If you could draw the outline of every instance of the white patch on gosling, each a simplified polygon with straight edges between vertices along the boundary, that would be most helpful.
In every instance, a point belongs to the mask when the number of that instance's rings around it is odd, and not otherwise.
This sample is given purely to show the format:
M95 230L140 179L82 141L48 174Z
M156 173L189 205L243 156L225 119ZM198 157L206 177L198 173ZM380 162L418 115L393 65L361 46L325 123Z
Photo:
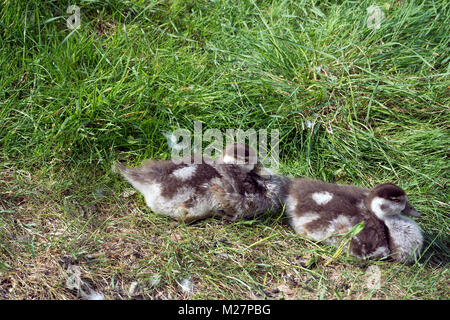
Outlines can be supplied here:
M293 218L295 218L295 210L297 203L296 199L290 195L289 194L286 198L285 203L286 213Z
M333 196L330 192L324 191L320 192L316 192L312 194L312 199L319 205L324 205L328 203L333 197Z
M344 233L349 231L353 226L352 222L350 220L347 216L341 215L334 219L330 222L330 226L328 230L330 234L335 233Z
M387 205L387 201L385 199L378 197L373 198L370 205L372 211L378 218L383 219L385 214L385 213L381 208L382 205Z
M340 234L348 232L353 226L352 222L347 216L341 215L331 221L330 222L328 227L321 235L322 239L318 240L327 239L324 241L328 244L334 244L340 241L340 237L335 237L332 235L339 234Z
M292 218L291 223L294 228L295 232L301 234L305 234L310 235L310 233L306 230L304 226L309 223L321 217L318 214L314 212L306 212L299 217L295 216ZM314 240L319 240L321 239L316 239L313 237Z
M194 174L196 170L196 166L192 165L190 166L186 166L173 171L172 174L173 175L176 177L181 179L184 180L190 179Z
M401 212L405 207L405 201L404 201L397 203L390 201L380 197L374 197L371 202L370 206L373 213L380 219L384 220L387 216L400 214ZM386 208L382 209L382 207L383 206Z
M147 205L152 211L156 213L168 215L174 217L182 217L184 213L176 209L183 203L183 202L191 198L194 193L194 189L192 188L184 187L179 190L176 195L169 199L166 198L161 195L162 190L161 185L156 183L152 184L141 184L133 181L132 183L134 187L140 191L144 196Z

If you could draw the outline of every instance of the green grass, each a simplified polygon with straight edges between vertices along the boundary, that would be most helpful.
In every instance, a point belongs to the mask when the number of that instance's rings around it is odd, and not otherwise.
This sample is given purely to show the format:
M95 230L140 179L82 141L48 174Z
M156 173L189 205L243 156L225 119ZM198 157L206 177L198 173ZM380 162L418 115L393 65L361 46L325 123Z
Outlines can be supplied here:
M72 32L66 28L68 1L0 1L0 298L5 299L76 299L77 292L66 287L69 265L80 266L82 280L107 298L179 299L183 298L240 299L254 298L335 299L448 299L449 170L448 151L450 146L449 63L450 6L447 1L224 1L77 1L81 9L81 28ZM218 220L206 220L186 227L149 211L140 195L125 196L128 185L109 169L117 158L136 164L147 158L167 159L171 156L163 133L182 128L194 131L194 121L200 121L206 129L275 129L280 131L280 170L283 174L365 186L390 181L403 187L422 216L417 220L426 235L426 249L420 260L410 267L381 261L362 261L343 255L325 267L336 249L296 236L282 215L265 214L253 221L225 224ZM378 30L366 28L368 6L379 5L387 16ZM381 269L381 289L372 290L366 286L366 268L374 264ZM179 289L183 279L190 279L194 286L190 295Z

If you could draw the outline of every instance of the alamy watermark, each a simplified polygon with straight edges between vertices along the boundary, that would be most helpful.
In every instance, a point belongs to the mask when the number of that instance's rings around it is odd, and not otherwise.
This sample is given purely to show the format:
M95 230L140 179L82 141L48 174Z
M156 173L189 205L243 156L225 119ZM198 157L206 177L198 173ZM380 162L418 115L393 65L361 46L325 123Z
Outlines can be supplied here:
M380 29L381 26L381 22L385 19L385 15L383 11L379 6L375 5L371 5L371 6L367 8L367 14L369 15L366 21L367 27L371 29ZM66 19L67 28L71 30L80 28L81 24L81 11L79 6L75 5L69 5L66 11L70 16Z
M246 144L255 150L259 154L258 158L250 158L248 164L255 164L258 162L265 167L276 170L279 165L279 131L275 129L270 131L270 145L268 145L268 132L265 128L257 131L254 129L249 129L245 131L241 129L227 129L223 132L217 129L208 129L203 132L203 127L201 122L195 121L193 136L191 130L178 128L172 132L164 134L172 151L171 154L171 160L176 163L181 163L188 161L199 164L210 160L221 154L225 146L235 143L241 143ZM209 143L204 149L203 148L203 143Z
M381 287L381 271L379 267L375 265L370 265L366 271L366 286L368 289L375 290L379 290Z
M375 5L372 5L366 9L369 16L366 21L366 24L368 28L373 29L380 29L381 27L381 22L385 19L385 15L383 11L380 7Z
M71 5L67 8L66 12L69 14L71 14L66 21L67 27L67 28L71 30L80 28L81 22L81 12L80 7L76 6L77 5Z

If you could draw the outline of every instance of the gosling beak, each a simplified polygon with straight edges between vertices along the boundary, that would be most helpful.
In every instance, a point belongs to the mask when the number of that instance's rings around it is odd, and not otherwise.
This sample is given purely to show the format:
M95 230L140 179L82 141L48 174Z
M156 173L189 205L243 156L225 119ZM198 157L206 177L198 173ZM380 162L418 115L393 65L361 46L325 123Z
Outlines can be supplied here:
M411 216L416 217L420 217L421 215L421 213L416 210L412 205L407 202L405 209L401 212L402 214Z

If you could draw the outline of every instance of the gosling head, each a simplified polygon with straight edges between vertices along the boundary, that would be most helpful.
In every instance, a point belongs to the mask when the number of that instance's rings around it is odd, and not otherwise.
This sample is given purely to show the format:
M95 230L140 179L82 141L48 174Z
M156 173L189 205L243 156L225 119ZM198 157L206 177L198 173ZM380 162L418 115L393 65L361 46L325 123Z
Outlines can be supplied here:
M397 215L401 214L413 216L420 216L420 213L409 203L406 195L403 189L393 184L387 183L376 186L369 194L367 200L367 204L371 211L380 219L385 219Z
M246 144L242 143L235 143L227 146L224 150L222 156L222 162L226 164L235 164L240 166L244 170L248 172L252 171L258 175L264 178L269 178L275 174L270 169L265 167L258 161L258 157L256 151L251 147Z
M245 144L241 143L235 143L227 146L224 150L222 156L222 162L228 164L233 164L240 165L244 170L248 171L252 171L258 164L257 155L254 149Z

